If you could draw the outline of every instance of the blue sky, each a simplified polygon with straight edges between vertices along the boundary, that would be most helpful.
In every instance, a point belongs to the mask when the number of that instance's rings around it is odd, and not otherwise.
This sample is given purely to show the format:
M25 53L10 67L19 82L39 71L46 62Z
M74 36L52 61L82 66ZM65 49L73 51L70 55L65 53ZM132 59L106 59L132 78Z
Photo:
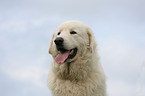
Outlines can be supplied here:
M56 0L5 0L1 0L0 4L0 59L0 96L51 96L51 93L47 87L46 79L51 63L52 57L48 53L48 46L52 35L55 28L61 23L68 20L77 20L81 21L85 23L91 27L95 35L96 39L98 43L99 54L101 58L101 62L107 76L108 96L141 96L142 93L145 93L145 28L145 0L80 0L61 0L61 2Z

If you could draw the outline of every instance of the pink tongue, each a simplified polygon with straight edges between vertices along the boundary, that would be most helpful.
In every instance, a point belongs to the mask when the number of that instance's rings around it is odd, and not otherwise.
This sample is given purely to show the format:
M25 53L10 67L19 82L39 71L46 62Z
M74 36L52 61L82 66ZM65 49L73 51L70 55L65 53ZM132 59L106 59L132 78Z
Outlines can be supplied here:
M61 53L56 56L55 61L59 64L66 62L65 61L68 57L70 53L68 52L70 51L63 53L64 54Z

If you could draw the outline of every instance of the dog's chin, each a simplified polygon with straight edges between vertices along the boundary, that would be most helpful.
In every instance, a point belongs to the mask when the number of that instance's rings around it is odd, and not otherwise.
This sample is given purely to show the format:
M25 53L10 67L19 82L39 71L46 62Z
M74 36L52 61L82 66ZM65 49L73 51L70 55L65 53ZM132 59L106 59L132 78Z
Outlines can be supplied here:
M77 57L78 49L77 48L73 48L69 50L64 48L59 48L57 49L58 53L55 58L56 63L60 64L67 63L71 63L75 61Z

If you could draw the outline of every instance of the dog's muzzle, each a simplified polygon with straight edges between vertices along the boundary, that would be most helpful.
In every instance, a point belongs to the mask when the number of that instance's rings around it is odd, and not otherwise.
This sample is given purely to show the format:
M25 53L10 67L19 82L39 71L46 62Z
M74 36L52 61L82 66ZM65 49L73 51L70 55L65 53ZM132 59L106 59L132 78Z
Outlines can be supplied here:
M77 48L74 48L70 49L70 50L65 48L63 42L64 44L64 39L61 37L57 37L54 41L56 45L57 50L60 52L55 58L55 61L59 64L61 64L67 61L69 62L73 60L74 56L75 57L77 53Z

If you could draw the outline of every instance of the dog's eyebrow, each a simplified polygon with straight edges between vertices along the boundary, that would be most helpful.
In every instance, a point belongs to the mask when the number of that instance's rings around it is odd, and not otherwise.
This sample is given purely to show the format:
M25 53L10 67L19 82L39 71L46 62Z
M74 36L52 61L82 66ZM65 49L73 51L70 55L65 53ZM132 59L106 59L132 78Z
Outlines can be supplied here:
M73 32L77 32L77 29L76 28L72 28L70 31L70 32L75 31Z

